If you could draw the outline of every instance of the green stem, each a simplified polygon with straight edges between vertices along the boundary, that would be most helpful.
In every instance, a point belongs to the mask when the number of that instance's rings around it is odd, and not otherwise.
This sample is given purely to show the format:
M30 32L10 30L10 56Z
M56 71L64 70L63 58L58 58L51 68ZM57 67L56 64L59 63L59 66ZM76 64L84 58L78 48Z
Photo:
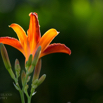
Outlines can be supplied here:
M28 98L28 103L31 103L31 96L32 98L31 94Z
M16 77L15 79L14 79L16 84L18 84L18 85L19 90L17 91L19 91L22 103L25 103L24 95L23 90L22 88L22 91L19 85L18 80Z
M25 103L24 96L24 89L27 81L28 75L26 73L26 76L24 84L22 90L21 89L20 94L22 102L23 103Z
M20 92L21 99L22 103L25 103L23 90L18 91Z

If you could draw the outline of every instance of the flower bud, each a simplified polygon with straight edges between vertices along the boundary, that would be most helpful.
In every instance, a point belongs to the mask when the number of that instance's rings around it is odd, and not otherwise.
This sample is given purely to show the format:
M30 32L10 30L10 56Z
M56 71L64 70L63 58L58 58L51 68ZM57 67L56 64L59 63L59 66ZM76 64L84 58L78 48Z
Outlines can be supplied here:
M16 77L18 78L20 75L20 69L21 71L20 65L18 59L16 59L15 62L15 67Z
M33 60L31 65L31 69L30 67L29 70L28 74L32 73L38 61L41 51L41 46L39 46L36 52Z
M10 69L11 67L11 66L8 55L7 51L5 47L1 42L0 44L0 48L1 54L4 64L6 68L6 69Z
M33 60L32 65L35 67L38 61L41 51L41 46L39 46L36 52Z
M39 59L34 71L33 80L34 82L34 80L39 78L39 76L41 68L41 59Z
M8 71L10 75L12 78L13 79L15 79L15 76L11 68L11 66L9 58L7 51L5 47L1 42L0 44L0 48L1 54L5 67Z
M25 66L27 71L28 68L29 69L30 66L32 62L32 53L29 57L28 61L27 61Z
M24 70L22 70L21 76L22 86L24 86L25 79L26 75Z
M42 82L43 84L44 79L45 81L46 75L47 74L43 74L38 81L38 87Z

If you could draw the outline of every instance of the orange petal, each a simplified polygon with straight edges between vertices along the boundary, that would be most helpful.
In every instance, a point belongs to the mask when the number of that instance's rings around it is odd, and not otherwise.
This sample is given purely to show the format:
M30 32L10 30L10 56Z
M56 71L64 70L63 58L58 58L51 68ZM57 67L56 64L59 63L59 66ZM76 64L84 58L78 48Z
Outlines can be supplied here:
M50 45L41 53L40 57L41 57L48 54L55 53L65 53L70 55L71 54L71 50L66 46L63 44L57 43L55 43Z
M30 18L30 22L28 32L28 40L30 44L31 54L34 50L34 49L36 46L38 42L41 37L40 30L39 26L38 17L36 13L31 13L29 14Z
M30 53L30 50L29 43L28 43L26 34L22 27L19 25L14 23L9 26L10 27L16 32L22 46L24 51L25 56L27 59Z
M20 41L22 46L24 47L24 44L26 44L27 40L26 41L27 37L26 34L22 27L19 25L14 23L9 26L10 27L16 32L16 33Z
M14 38L8 37L0 37L0 43L6 44L11 46L17 49L24 54L24 52L22 46L18 40Z
M40 40L39 45L41 46L42 50L40 51L44 51L45 49L51 42L54 38L55 37L57 36L59 32L58 33L55 29L51 29L49 30L44 34Z

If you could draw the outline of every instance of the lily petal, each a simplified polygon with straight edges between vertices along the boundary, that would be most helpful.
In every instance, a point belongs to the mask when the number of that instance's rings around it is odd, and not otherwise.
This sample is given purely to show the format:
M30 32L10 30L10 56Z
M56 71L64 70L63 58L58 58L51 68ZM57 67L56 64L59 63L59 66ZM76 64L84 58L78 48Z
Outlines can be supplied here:
M26 45L27 41L27 37L25 32L21 26L17 24L14 23L9 26L10 27L16 32L16 33L20 41L22 46L24 46L25 43Z
M55 29L51 29L47 31L41 38L39 42L39 46L40 45L42 49L41 52L45 50L45 49L51 42L58 34L59 32L58 33Z
M14 23L9 26L10 27L16 32L16 33L19 39L24 51L25 57L28 58L29 56L30 50L29 43L28 43L26 34L22 27L19 25Z
M30 22L28 32L28 40L30 44L31 54L34 50L34 49L39 41L41 37L40 31L38 18L37 13L31 13L29 14L30 18Z
M6 44L11 46L17 49L25 55L24 52L24 51L21 44L20 43L17 39L9 37L0 37L0 43Z
M50 45L41 53L40 57L44 56L48 54L55 53L65 53L70 55L71 54L71 50L66 46L63 44L57 43L55 43Z

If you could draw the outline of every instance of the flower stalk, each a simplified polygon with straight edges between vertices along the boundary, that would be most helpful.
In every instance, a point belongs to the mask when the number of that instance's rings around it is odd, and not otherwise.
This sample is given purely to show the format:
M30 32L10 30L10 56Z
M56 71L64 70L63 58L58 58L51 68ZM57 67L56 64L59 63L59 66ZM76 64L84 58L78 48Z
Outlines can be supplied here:
M22 70L22 74L21 72L21 68L19 62L19 61L17 58L15 61L15 75L13 72L11 68L11 66L7 51L4 45L2 44L0 44L0 48L1 54L4 64L10 75L14 81L16 83L13 83L15 88L19 91L22 103L25 103L24 93L25 93L28 99L28 103L31 103L31 99L34 94L35 94L35 90L39 85L40 84L42 83L40 82L44 80L44 79L41 80L41 77L39 80L39 76L41 68L41 60L39 58L41 51L41 47L39 46L37 50L33 59L32 61L32 57L34 56L30 55L28 60L25 65L25 70ZM31 87L31 91L29 95L28 90L29 86L28 83L30 80L31 79L32 79ZM18 81L19 77L21 77L22 85L22 87L19 86L19 82ZM33 76L32 77L34 78L30 78L32 73L33 73Z

